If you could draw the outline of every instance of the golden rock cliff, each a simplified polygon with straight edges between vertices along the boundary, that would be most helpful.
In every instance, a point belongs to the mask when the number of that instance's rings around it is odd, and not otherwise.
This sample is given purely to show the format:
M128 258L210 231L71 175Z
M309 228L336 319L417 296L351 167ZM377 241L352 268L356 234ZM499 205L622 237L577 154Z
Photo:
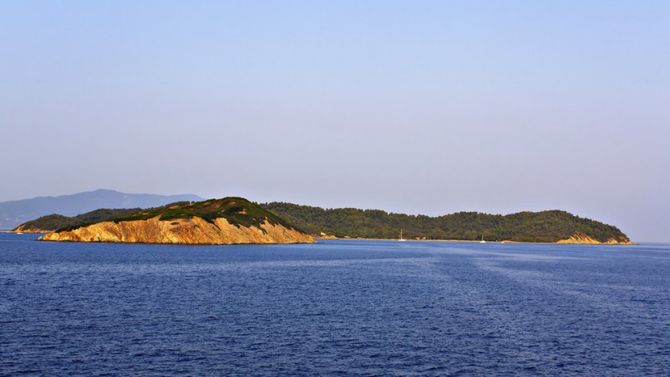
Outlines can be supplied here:
M629 241L621 241L611 238L604 242L599 241L581 232L577 232L570 237L569 238L557 241L556 243L561 244L611 244L609 245L622 244L624 245L632 243Z
M42 229L34 227L26 226L22 224L13 230L13 232L18 233L44 233L48 231L46 231Z
M217 218L209 222L200 217L196 217L168 220L161 220L159 216L143 220L135 220L114 222L106 221L70 230L52 232L40 237L40 240L51 241L98 242L148 243L171 244L265 244L288 243L314 243L313 237L295 229L278 224L273 224L266 220L257 226L244 227L231 224L224 218Z

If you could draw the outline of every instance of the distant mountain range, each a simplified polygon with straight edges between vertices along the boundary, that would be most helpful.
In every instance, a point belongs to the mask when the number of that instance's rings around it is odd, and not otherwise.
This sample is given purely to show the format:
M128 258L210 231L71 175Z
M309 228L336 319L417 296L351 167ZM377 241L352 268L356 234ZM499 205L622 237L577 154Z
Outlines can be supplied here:
M161 206L170 203L181 201L200 201L204 199L193 194L173 195L139 194L118 192L114 190L101 189L93 191L84 192L68 195L39 197L28 199L0 202L0 229L12 229L22 223L45 215L56 214L72 216L102 208L114 209L121 208L148 208Z

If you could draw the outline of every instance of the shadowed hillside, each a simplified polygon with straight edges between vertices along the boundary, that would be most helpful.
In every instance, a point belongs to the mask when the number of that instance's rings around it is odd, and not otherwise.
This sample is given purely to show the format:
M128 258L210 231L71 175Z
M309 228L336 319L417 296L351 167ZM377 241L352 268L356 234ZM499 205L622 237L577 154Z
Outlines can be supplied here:
M130 209L99 209L75 216L70 217L57 214L53 214L40 217L34 220L29 221L18 226L14 230L18 232L30 232L39 233L57 230L63 228L68 228L77 227L93 223L131 215L140 211L140 208L134 208Z

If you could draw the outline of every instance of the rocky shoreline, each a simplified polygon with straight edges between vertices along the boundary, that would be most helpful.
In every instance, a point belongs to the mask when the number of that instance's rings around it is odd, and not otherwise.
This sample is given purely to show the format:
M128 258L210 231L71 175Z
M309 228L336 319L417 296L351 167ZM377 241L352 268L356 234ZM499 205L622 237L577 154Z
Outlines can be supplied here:
M212 221L207 221L199 217L194 217L187 219L161 220L158 216L145 220L122 221L118 222L106 221L70 230L51 232L45 234L38 240L47 241L96 242L145 243L168 244L207 244L211 245L236 244L270 244L311 243L315 242L313 237L297 230L266 221L257 226L244 227L231 224L224 218L217 218Z

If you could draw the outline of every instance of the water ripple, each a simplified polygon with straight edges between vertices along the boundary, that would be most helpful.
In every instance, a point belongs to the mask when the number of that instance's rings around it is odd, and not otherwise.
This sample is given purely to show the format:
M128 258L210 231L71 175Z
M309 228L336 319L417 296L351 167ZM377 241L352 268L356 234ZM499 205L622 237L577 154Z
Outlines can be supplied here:
M621 248L542 245L459 244L424 242L331 241L314 245L209 247L38 243L28 237L2 234L0 242L0 375L125 375L129 376L200 375L391 375L603 375L668 375L670 324L670 247L657 245Z

